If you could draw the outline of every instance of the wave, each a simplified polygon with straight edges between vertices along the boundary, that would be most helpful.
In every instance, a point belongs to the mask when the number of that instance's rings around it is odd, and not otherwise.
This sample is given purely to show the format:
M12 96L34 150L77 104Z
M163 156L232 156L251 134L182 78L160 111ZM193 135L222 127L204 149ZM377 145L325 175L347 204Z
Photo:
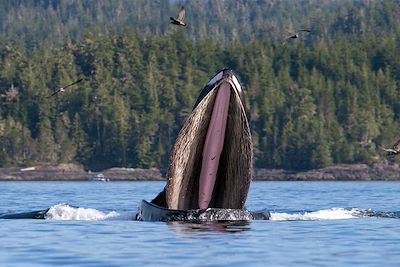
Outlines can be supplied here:
M305 220L328 220L349 219L360 218L360 210L356 209L332 208L330 209L326 209L312 212L294 213L287 213L271 212L270 220L275 221L284 221Z
M349 209L343 208L333 208L310 212L296 213L287 213L271 212L270 220L275 221L289 221L300 220L304 221L309 220L337 220L350 219L370 217L385 218L400 218L400 212L385 212L377 211L354 208Z
M115 211L112 211L108 213L105 213L95 209L89 208L84 208L74 207L67 204L58 204L53 206L48 210L46 214L45 219L52 220L74 220L89 221L112 220L135 220L135 213L119 213Z
M369 217L390 218L400 218L400 212L384 212L352 208L332 208L315 211L295 212L270 212L270 221L305 221L328 220L334 220L353 219ZM48 209L44 216L45 219L50 220L70 220L91 221L114 220L135 220L136 212L127 212L121 213L114 211L108 212L108 213L100 211L96 209L75 207L67 204L58 204Z

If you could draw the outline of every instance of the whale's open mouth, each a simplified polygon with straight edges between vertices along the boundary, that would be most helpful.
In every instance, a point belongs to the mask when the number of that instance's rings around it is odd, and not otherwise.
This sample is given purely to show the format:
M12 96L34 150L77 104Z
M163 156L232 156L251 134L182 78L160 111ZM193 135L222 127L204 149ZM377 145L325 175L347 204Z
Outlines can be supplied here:
M167 195L167 205L169 209L177 209L186 210L190 209L225 208L238 209L243 208L249 188L251 178L252 156L252 147L250 131L243 103L241 87L232 71L224 70L213 77L200 94L193 111L185 123L179 134L172 153L168 170Z
M223 148L224 143L227 120L231 90L231 85L225 81L221 83L221 84L216 97L205 141L203 148L202 163L199 180L199 199L198 203L200 209L207 209L211 200L212 194L216 179L220 158Z

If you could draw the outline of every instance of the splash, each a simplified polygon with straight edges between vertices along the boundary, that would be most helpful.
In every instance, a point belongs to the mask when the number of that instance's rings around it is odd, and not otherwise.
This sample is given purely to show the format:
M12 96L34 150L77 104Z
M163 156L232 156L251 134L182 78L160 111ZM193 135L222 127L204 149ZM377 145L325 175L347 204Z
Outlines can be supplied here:
M59 204L45 210L30 212L0 214L0 219L36 219L59 220L99 221L110 220L136 220L136 212L128 212L120 213L113 211L106 213L90 208L80 208L71 206L67 204ZM274 221L304 221L327 220L337 220L363 218L370 217L400 219L400 211L386 212L378 211L374 211L370 209L363 209L353 208L349 209L341 208L333 208L310 212L285 213L275 212L268 213L269 220ZM254 220L265 220L265 218L254 218L254 213L245 210L239 215L234 213L230 214L225 212L221 213L212 212L214 209L211 209L202 216L195 218L200 221L226 220L239 221L241 220L245 221Z
M135 215L134 213L121 214L117 212L113 211L106 213L100 211L95 209L87 208L80 208L71 206L67 204L58 204L50 208L46 214L45 219L52 220L75 220L88 221L111 220L133 220Z
M327 209L312 212L296 213L292 214L284 213L277 213L271 212L270 220L276 221L280 221L307 220L327 220L350 219L362 217L359 209L352 209L336 208Z

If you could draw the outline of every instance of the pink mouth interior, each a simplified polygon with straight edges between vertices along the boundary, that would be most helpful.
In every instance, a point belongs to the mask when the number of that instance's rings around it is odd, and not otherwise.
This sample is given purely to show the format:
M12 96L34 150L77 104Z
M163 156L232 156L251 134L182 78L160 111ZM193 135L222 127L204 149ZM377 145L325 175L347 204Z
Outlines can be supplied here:
M231 91L229 82L223 82L218 90L206 138L203 151L202 167L201 170L199 184L199 208L204 209L208 208L212 195L217 175L220 156L223 148L229 107L230 95Z

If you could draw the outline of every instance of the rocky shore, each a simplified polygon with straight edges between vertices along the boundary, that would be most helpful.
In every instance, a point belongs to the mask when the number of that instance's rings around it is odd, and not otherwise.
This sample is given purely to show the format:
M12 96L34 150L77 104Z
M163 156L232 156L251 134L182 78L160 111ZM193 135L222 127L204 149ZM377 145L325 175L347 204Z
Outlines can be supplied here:
M82 166L71 164L61 164L57 165L43 165L20 168L18 167L0 168L0 181L86 181L90 180L95 181L151 181L149 180L160 181L165 180L165 178L160 170L156 169L122 168L112 168L99 172L86 171ZM253 176L253 180L276 181L359 181L382 180L395 181L400 181L400 167L396 164L383 164L372 166L364 164L359 164L343 165L344 164L324 168L299 172L279 169L254 169Z
M372 166L364 164L342 164L334 166L319 169L297 172L285 170L267 169L255 169L253 177L254 180L281 181L369 181L373 180L382 181L400 181L400 167L396 164L391 165L383 164Z
M83 167L75 164L60 164L56 165L34 166L22 168L15 167L5 168L0 168L0 181L89 181L87 180L96 181L124 181L165 180L159 169L121 168L112 168L99 172L85 171Z

